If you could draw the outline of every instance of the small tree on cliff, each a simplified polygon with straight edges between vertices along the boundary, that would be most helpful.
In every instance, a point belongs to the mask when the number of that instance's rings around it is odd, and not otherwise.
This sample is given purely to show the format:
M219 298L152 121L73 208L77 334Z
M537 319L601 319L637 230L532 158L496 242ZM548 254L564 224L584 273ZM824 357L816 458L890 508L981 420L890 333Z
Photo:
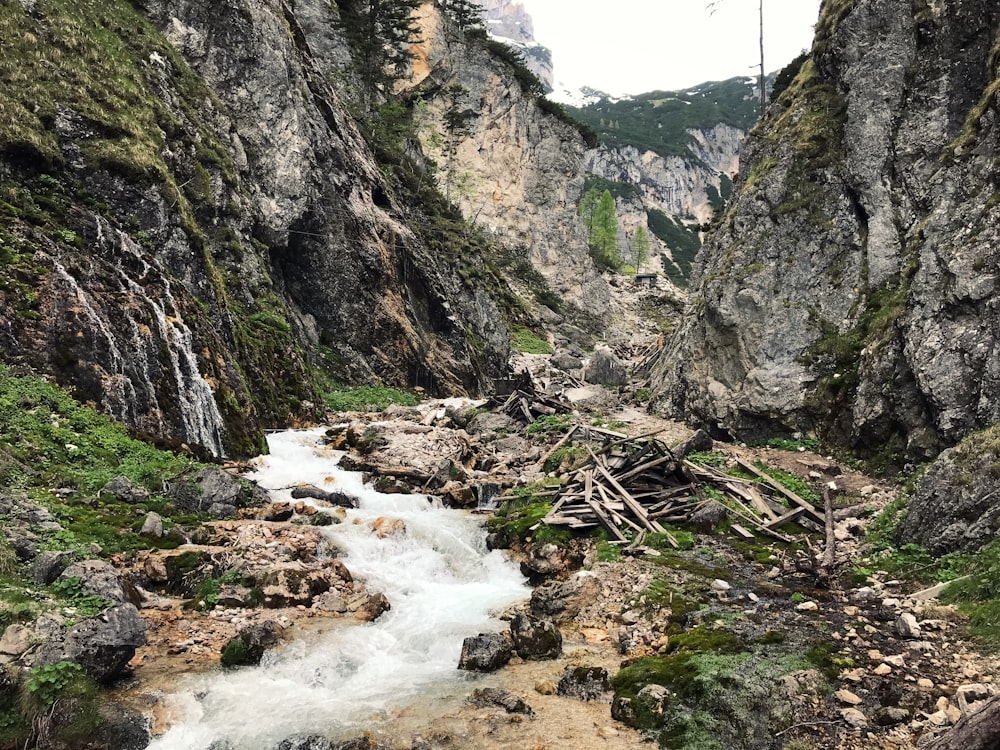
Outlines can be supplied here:
M593 211L591 218L590 239L589 243L591 256L598 265L606 269L617 270L623 265L623 261L618 251L618 225L615 202L609 190L604 190Z
M641 272L641 267L649 257L650 247L649 238L644 226L640 225L636 229L631 239L630 248L637 274Z
M387 99L393 84L402 77L411 61L409 45L417 41L419 35L413 13L421 4L421 0L339 0L340 24L354 52L355 67L359 75L364 112L369 115L373 112L378 98Z
M484 28L482 6L474 0L439 0L439 5L450 19L463 31L475 30Z

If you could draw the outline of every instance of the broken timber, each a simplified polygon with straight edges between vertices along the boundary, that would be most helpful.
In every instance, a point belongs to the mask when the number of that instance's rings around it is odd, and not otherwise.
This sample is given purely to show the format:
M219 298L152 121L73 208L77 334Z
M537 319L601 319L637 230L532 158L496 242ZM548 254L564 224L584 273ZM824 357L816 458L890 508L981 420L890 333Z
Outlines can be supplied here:
M747 463L739 460L739 465L757 475L767 484L731 476L715 469L690 462L683 455L687 450L673 450L653 434L607 441L602 447L587 447L590 459L559 491L558 500L541 523L577 530L604 528L614 544L629 544L628 531L642 536L652 533L663 535L670 546L678 549L679 543L663 524L690 522L696 512L713 503L722 504L735 522L730 527L733 534L747 540L760 533L785 542L794 541L777 529L810 514L826 519L806 501ZM574 437L587 437L590 430L574 427L543 457L541 462ZM769 494L783 496L796 505L790 511L782 513L781 506ZM633 542L630 548L645 549Z

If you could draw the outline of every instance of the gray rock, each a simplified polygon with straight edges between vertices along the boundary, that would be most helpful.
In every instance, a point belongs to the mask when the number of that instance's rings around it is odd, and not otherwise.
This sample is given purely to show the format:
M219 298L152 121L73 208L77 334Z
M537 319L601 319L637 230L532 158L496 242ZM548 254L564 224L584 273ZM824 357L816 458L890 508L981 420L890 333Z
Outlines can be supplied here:
M568 668L560 678L557 687L557 695L591 701L606 701L609 697L611 686L610 677L606 669L599 667L578 666Z
M496 688L481 688L473 691L468 702L481 707L498 707L503 709L507 712L532 716L534 713L530 706L521 698L508 691Z
M302 485L294 487L291 494L293 499L316 499L338 507L355 508L359 507L359 502L357 498L349 495L340 491L326 491L320 488L310 485Z
M554 353L550 359L550 361L553 367L566 372L571 372L576 371L582 368L583 364L582 360L567 353L562 351Z
M162 519L159 514L150 511L145 518L140 531L141 535L159 539L163 537L164 533L164 527Z
M32 581L40 585L48 585L55 581L70 564L73 559L73 554L65 551L45 551L38 554L32 563L31 570Z
M903 723L909 720L911 716L911 711L907 709L896 707L883 707L876 711L872 718L873 721L876 725L884 727L893 726Z
M120 502L131 504L142 504L148 502L150 496L147 489L134 483L128 478L123 476L119 476L111 480L101 488L98 495L110 495Z
M247 507L255 507L266 504L269 500L266 492L255 484L218 468L208 467L197 472L194 476L177 480L170 486L167 495L173 500L180 510L187 512L209 512L215 517L222 518L234 515L237 509Z
M513 646L511 640L503 634L497 633L487 633L469 637L464 640L459 663L459 669L471 671L488 672L495 671L508 663L513 655Z
M285 739L275 746L273 750L335 750L335 747L330 740L319 735L310 735L308 736L297 736Z
M259 664L265 652L281 643L282 629L272 621L263 621L245 626L224 646L221 652L221 663L226 666L242 666Z
M661 726L670 703L670 692L665 687L655 684L650 684L643 687L633 699L617 696L613 699L611 711L614 719L634 728L647 728Z
M729 512L727 508L714 500L710 500L693 513L689 519L689 523L701 531L706 533L716 528L717 526L728 518Z
M530 601L530 611L532 616L538 619L550 619L557 623L570 621L586 606L593 602L600 593L601 586L597 578L591 574L584 572L575 575L564 581L551 581L537 587L532 593Z
M534 620L522 614L517 614L510 623L510 631L514 649L519 657L529 660L536 660L557 659L562 653L563 635L551 621L543 620Z
M598 348L590 358L584 372L584 380L589 383L615 387L627 385L628 381L628 372L624 364L609 348Z
M905 612L896 620L895 627L896 633L903 638L917 638L921 635L921 630L915 616L911 613Z
M122 604L105 611L96 617L83 620L56 637L37 647L35 663L39 666L67 660L80 663L86 673L98 682L107 683L125 675L128 663L135 654L136 649L145 643L146 624L133 604Z
M81 590L86 593L95 595L110 603L122 604L130 600L122 577L113 566L103 560L88 560L80 562L75 562L65 568L58 578L63 580L73 578L79 579Z

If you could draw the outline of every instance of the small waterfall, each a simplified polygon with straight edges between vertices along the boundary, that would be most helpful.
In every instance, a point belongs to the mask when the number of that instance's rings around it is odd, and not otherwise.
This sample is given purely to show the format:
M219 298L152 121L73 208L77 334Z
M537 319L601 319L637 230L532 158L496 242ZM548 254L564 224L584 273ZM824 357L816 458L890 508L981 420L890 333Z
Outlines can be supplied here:
M296 734L320 734L336 740L352 737L390 720L395 711L407 708L430 711L441 697L469 694L468 676L456 670L462 642L466 636L502 627L490 614L527 597L529 592L517 567L498 551L486 551L484 530L471 514L441 507L418 495L382 495L363 485L361 476L333 468L340 454L321 446L324 428L269 435L270 454L258 460L259 469L251 476L265 487L286 488L297 482L334 487L360 498L360 505L343 524L323 528L331 544L344 553L341 557L356 579L364 581L370 591L383 591L393 607L373 624L334 620L330 631L309 642L297 642L269 654L260 667L199 675L185 679L166 707L182 718L150 746L150 750L206 750L215 744L247 750L274 750L282 740ZM381 539L371 532L370 522L381 515L404 521L407 532ZM273 500L290 499L290 489L269 491Z
M474 486L474 491L477 501L476 512L491 512L497 509L498 505L497 501L503 490L501 485L494 483L481 483Z
M121 323L114 332L109 326L110 314L54 259L56 274L69 289L73 302L71 309L85 320L86 328L106 344L105 376L102 383L107 397L107 408L115 417L128 424L141 425L147 430L176 433L187 442L200 445L218 456L223 456L224 423L211 387L199 371L193 333L184 321L165 274L147 261L142 249L125 233L98 217L95 246L114 273L118 286L128 295L115 311L121 314ZM181 425L169 425L163 420L164 405L160 404L158 383L164 376L171 381ZM138 282L137 278L148 284L152 292Z

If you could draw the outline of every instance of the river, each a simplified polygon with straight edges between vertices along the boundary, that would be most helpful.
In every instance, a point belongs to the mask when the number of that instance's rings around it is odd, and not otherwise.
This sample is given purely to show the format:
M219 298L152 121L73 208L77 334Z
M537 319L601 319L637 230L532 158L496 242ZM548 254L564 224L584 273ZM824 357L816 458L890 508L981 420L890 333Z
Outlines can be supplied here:
M257 460L258 468L250 477L269 490L272 500L289 500L291 486L302 482L358 496L361 508L349 511L346 522L323 530L355 578L364 581L369 591L383 591L393 608L371 625L346 622L317 637L270 652L260 667L208 673L185 678L169 701L179 720L150 746L154 750L208 750L215 744L245 750L270 750L292 734L319 734L336 739L355 736L406 707L429 705L439 696L460 692L468 676L456 670L463 637L503 627L494 614L530 594L518 568L499 551L487 551L481 520L465 512L447 509L421 495L381 495L363 484L361 475L335 468L340 455L323 447L323 428L272 434L268 440L270 454ZM407 533L381 539L371 532L370 522L382 515L404 521Z

